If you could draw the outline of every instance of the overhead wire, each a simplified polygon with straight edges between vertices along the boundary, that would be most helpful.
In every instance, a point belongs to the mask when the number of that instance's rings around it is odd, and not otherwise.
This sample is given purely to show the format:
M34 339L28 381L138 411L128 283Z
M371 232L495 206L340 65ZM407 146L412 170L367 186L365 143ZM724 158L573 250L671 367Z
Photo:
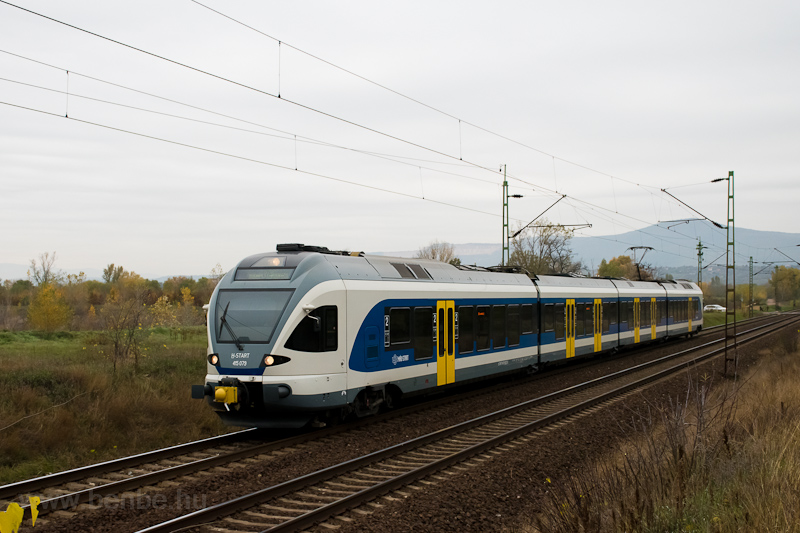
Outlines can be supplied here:
M448 202L426 198L420 196L357 182L315 172L298 169L288 166L211 149L129 130L95 122L62 115L55 113L3 101L0 104L42 114L65 119L89 125L175 145L196 150L281 169L369 189L445 206L496 217L500 216L498 214L467 207Z
M431 152L444 157L464 162L474 167L494 173L499 173L488 167L462 159L461 154L457 157L381 131L326 112L312 107L251 86L160 55L99 34L14 4L5 0L0 0L2 3L51 21L128 48L193 71L275 98L308 110L391 139L403 143ZM332 66L407 99L459 121L470 126L552 158L554 166L556 160L602 175L612 179L612 188L614 179L640 187L646 190L655 188L609 174L590 167L549 153L452 115L364 77L286 43L207 6L199 2L191 0L199 5L259 33ZM606 208L578 198L569 196L574 200L596 208L606 210L645 224L650 224L649 222L621 213L616 209L612 211ZM541 185L531 183L516 177L508 176L541 189ZM110 127L100 124L94 124L103 127ZM368 153L363 151L353 150L362 153ZM432 170L439 172L444 172L437 169ZM128 132L136 135L140 134L133 132Z
M373 85L428 109L459 122L459 132L461 123L543 155L552 158L555 166L555 160L614 179L618 179L643 188L654 188L654 187L637 183L555 155L469 121L405 94L332 62L288 43L257 28L209 6L197 0L190 0L194 3L218 15L274 41L281 45L289 47L296 51Z
M310 106L272 93L252 86L166 57L94 32L17 5L5 0L0 0L1 3L18 9L87 34L130 49L213 78L249 90L268 96L341 122L390 139L399 142L452 159L460 160L459 158L446 153L376 129ZM463 160L471 165L499 175L497 170L472 162Z
M72 96L103 103L184 120L196 122L261 135L265 135L288 140L297 138L302 142L354 152L379 158L414 167L420 166L413 163L407 163L402 159L448 165L470 166L454 163L444 162L364 150L345 146L297 134L231 115L218 112L205 108L130 87L92 76L86 75L1 49L0 52L25 60L62 71L67 71L74 75L157 99L214 115L259 127L282 134L283 135L272 135L236 127L148 109L73 93ZM494 181L429 167L423 167L429 170L439 173L496 185ZM40 89L70 95L68 91L63 91L7 78L0 78L5 81Z

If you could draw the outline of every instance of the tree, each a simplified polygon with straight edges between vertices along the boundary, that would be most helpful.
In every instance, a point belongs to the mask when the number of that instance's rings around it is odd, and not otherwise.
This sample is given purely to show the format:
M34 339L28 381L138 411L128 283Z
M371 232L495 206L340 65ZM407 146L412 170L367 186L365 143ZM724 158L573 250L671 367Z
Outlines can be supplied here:
M582 266L581 262L574 260L569 243L575 231L560 225L552 225L545 217L537 226L524 229L519 236L511 241L511 251L509 259L509 265L520 266L531 274L580 273Z
M64 299L62 291L53 285L47 284L40 287L36 296L28 309L28 319L35 329L41 330L49 334L68 325L72 316L72 310Z
M428 245L419 249L414 258L422 258L435 260L456 265L460 265L461 263L459 258L455 254L455 249L452 244L436 240Z
M47 252L40 254L39 263L34 258L30 262L30 268L28 271L28 277L33 279L37 287L59 282L63 276L62 272L54 270L54 265L56 258L56 251L51 254Z
M784 266L780 266L774 268L769 284L775 297L776 305L781 301L788 301L797 299L800 295L800 271L796 268L791 268Z
M146 304L149 298L149 291L142 282L125 288L121 292L117 287L113 287L99 314L101 323L112 346L112 358L114 373L117 365L132 357L134 361L134 368L138 370L139 355L141 354L141 344L149 326L149 317Z
M170 301L174 302L178 302L182 301L182 289L187 288L194 293L197 283L193 278L184 276L175 276L164 281L162 288L163 294L169 297Z
M115 283L123 276L124 272L124 268L121 266L115 267L115 263L110 263L103 271L103 278L104 282L108 284Z
M623 278L634 280L650 280L655 278L654 272L655 270L650 264L640 264L638 268L630 256L622 255L611 259L610 261L602 260L598 270L598 276L602 277Z

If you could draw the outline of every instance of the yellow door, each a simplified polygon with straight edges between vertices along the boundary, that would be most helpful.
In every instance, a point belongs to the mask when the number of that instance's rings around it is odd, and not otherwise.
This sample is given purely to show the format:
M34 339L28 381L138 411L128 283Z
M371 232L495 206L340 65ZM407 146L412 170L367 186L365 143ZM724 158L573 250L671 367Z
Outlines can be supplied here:
M691 333L692 329L692 322L693 314L692 303L692 299L690 296L688 299L688 307L687 311L688 323L688 329Z
M634 342L639 344L640 340L640 299L635 297L634 302Z
M602 347L602 299L595 299L594 302L594 351L597 352L601 351Z
M651 301L650 315L651 317L651 339L656 339L657 312L657 305L656 298L652 296Z
M437 332L437 386L449 384L455 382L455 310L454 301L438 301L436 322Z
M566 302L565 316L566 336L566 357L570 358L575 356L575 352L576 306L574 299L567 299Z

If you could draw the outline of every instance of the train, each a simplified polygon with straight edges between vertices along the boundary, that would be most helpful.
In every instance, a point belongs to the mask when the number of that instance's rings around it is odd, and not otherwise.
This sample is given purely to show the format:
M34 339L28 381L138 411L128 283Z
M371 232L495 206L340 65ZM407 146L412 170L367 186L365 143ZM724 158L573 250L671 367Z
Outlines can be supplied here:
M247 256L220 280L207 305L207 373L204 384L192 386L192 398L205 399L227 425L266 428L295 428L324 425L349 416L364 417L395 406L403 398L444 390L459 384L515 372L534 372L542 366L590 354L608 354L624 346L650 343L673 337L693 335L702 329L703 295L697 284L683 280L638 281L565 275L530 275L515 268L459 266L428 259L391 257L338 251L295 243L278 245L276 251Z

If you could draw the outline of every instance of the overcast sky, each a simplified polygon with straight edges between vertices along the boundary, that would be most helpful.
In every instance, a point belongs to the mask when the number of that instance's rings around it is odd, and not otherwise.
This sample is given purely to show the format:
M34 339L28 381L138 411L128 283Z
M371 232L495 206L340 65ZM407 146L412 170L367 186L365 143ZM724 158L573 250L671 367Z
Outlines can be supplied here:
M664 188L711 219L726 222L726 185L709 181L735 171L737 227L800 233L797 215L800 186L800 12L799 2L399 2L131 1L14 0L18 6L139 49L129 48L0 2L0 263L26 264L43 252L58 252L58 268L101 269L111 262L147 276L209 273L218 262L226 270L248 254L274 250L276 243L295 242L362 251L414 250L436 239L457 243L500 242L502 165L506 164L511 192L525 195L511 201L512 226L528 222L563 194L568 196L545 215L562 224L591 223L578 236L610 235L697 215L659 191ZM763 260L775 252L744 242ZM141 51L190 66L192 70Z

